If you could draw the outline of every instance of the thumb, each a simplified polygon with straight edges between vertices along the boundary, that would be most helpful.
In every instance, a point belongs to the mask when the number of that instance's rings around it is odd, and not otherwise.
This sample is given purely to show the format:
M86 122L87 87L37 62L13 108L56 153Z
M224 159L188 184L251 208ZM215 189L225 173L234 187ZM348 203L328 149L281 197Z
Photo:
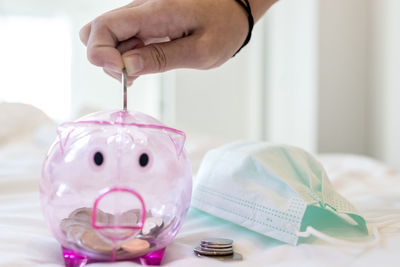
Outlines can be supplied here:
M196 48L200 47L193 36L187 36L189 37L182 38L167 42L150 44L146 46L129 51L123 54L122 57L128 76L136 76L144 74L164 72L172 69L181 68L199 68L203 63L201 53L205 53Z

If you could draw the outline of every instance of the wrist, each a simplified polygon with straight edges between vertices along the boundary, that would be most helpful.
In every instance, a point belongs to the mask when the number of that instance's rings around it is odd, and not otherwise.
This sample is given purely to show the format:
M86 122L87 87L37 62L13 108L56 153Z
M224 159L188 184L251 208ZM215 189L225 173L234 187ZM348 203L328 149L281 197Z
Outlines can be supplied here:
M248 0L250 4L252 12L252 14L254 18L254 22L257 22L272 5L278 1L279 0Z
M247 16L248 24L248 30L246 38L240 47L233 56L235 56L243 47L247 45L251 38L252 31L254 24L254 20L251 9L250 2L247 0L234 0L237 4L241 6L241 7L245 12Z

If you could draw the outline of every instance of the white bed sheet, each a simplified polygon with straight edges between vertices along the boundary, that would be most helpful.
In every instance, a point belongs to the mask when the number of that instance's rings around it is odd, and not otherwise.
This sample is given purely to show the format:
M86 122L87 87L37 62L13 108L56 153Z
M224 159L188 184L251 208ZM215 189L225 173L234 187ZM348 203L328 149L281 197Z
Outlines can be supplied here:
M286 245L212 216L192 208L183 226L174 242L167 249L162 263L166 266L255 266L400 266L400 234L383 234L380 246L366 251L356 250L346 250L317 240L297 246ZM41 165L51 137L43 133L34 135L0 146L0 266L63 266L63 259L59 245L50 232L42 215L39 200L38 187L41 170ZM400 175L381 163L365 157L349 155L326 155L319 157L326 168L337 190L350 200L362 212L373 211L388 214L400 209ZM226 263L211 259L197 258L191 250L205 237L223 237L232 238L235 242L235 250L243 255L244 261ZM192 145L191 153L197 157L192 160L197 163L202 154L196 151L196 147L206 148L207 139L203 139L201 143ZM109 264L92 264L88 266L135 266L135 263L120 262Z

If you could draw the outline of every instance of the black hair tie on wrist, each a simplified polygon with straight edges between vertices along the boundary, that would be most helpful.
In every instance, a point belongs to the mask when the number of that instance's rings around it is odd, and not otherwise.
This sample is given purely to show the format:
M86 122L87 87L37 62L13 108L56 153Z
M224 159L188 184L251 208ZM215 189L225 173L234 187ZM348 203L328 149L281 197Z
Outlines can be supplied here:
M252 31L254 24L254 19L251 12L250 4L248 0L244 0L245 3L244 3L240 0L234 0L244 8L248 15L249 30L246 38L242 45L236 52L233 56L234 57L243 47L247 45L251 38Z

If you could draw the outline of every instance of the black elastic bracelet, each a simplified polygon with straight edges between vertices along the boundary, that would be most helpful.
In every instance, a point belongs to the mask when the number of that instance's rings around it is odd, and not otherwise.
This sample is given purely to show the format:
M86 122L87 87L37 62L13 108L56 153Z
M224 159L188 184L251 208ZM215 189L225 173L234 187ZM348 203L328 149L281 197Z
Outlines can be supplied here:
M234 0L244 8L248 15L249 30L246 38L242 45L236 52L233 56L234 57L243 47L247 45L251 38L252 31L254 24L254 18L253 18L251 10L249 1L248 0L244 0L245 3L244 3L240 0Z

